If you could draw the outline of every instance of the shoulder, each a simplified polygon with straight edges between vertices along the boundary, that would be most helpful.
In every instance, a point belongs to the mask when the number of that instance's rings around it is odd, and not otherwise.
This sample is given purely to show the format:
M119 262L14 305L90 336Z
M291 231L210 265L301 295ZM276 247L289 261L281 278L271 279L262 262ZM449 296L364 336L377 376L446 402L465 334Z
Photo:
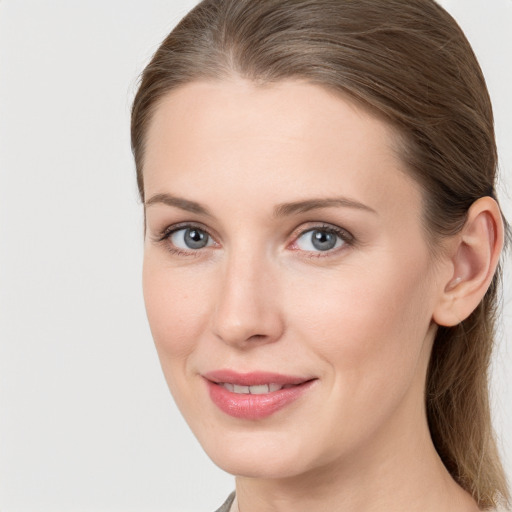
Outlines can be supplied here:
M233 491L228 497L227 499L221 507L216 510L216 512L229 512L231 506L234 500L235 496L235 491Z

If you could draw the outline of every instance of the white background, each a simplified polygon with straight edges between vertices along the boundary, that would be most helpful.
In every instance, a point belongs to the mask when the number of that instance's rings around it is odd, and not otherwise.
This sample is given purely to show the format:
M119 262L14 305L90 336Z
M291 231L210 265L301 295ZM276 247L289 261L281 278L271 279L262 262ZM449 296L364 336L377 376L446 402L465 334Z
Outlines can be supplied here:
M129 111L138 75L160 41L196 1L178 0L0 0L0 508L1 512L84 511L213 511L233 488L233 479L215 467L205 456L177 412L164 383L145 318L140 281L142 250L142 210L137 198L134 171L129 145ZM484 69L495 107L496 124L504 181L512 189L512 0L446 0L442 2L459 22L471 41ZM505 293L505 326L495 358L493 383L496 426L502 441L507 471L512 475L512 414L511 293ZM502 189L501 198L508 217L512 219L511 197Z

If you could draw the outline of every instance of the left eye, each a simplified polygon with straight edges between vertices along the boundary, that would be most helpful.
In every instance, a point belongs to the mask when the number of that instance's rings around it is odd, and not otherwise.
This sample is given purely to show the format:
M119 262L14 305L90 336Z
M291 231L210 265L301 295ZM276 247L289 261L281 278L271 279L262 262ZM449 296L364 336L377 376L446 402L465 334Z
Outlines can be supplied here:
M212 245L213 241L206 231L191 226L190 228L184 228L174 231L169 237L169 239L174 246L180 249L189 250L197 250Z
M326 229L313 229L305 232L299 237L297 239L296 244L299 249L306 251L318 251L325 252L342 246L345 242L340 235L332 230Z

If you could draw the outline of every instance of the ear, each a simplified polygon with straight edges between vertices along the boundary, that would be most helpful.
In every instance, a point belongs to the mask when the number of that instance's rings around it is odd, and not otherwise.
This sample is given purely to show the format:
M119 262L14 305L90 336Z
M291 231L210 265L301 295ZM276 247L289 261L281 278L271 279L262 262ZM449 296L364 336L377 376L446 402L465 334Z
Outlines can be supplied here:
M462 231L451 239L448 258L450 265L449 277L443 284L443 288L433 314L433 320L439 325L450 327L459 324L469 316L476 308L484 296L491 282L495 272L503 245L504 231L501 213L498 205L495 200L490 197L483 197L474 202L468 212L467 218Z

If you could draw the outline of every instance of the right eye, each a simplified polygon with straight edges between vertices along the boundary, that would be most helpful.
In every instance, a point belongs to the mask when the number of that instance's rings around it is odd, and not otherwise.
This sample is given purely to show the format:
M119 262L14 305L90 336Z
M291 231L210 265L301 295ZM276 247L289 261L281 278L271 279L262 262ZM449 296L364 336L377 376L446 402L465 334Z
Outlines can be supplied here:
M176 249L188 251L202 249L213 245L214 243L209 234L205 231L197 227L185 227L183 228L174 230L166 237Z

